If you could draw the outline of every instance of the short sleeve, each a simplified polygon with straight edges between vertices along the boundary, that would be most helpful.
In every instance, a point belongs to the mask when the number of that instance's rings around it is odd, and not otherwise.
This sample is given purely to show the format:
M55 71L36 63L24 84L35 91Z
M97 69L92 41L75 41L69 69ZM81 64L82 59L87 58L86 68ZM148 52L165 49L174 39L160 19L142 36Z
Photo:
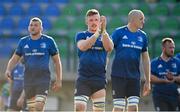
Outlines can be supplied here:
M115 49L116 48L118 41L118 31L116 29L112 34L111 36L114 44Z
M144 39L143 43L144 41L143 45L142 52L146 52L148 49L148 40L146 34L144 35Z
M19 40L18 45L15 51L15 54L21 57L23 54L23 52L22 45L23 47L22 43L22 39L20 39L20 42Z
M78 32L80 33L77 33L75 37L75 41L76 43L80 40L85 40L86 38L84 33L82 32Z
M156 65L155 60L152 60L151 63L151 74L156 75L157 75L156 70Z
M53 38L51 38L50 41L50 48L49 52L51 56L53 56L59 53L57 45Z

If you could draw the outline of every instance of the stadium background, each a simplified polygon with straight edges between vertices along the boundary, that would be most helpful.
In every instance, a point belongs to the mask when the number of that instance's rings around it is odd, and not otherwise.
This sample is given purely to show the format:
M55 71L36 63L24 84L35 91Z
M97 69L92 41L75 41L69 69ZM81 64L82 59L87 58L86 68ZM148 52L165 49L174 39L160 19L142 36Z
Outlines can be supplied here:
M151 59L155 57L160 55L161 49L160 44L162 37L169 36L174 38L176 46L176 53L180 51L180 3L176 0L1 0L0 3L0 87L4 82L4 74L6 66L12 52L17 45L19 39L23 36L28 35L27 29L30 18L35 16L41 18L43 22L44 30L43 32L53 37L57 41L60 52L63 68L63 86L60 92L56 93L50 92L49 99L47 105L47 110L54 110L73 111L73 97L74 81L76 76L77 64L77 59L76 48L74 42L74 38L77 31L85 30L86 28L84 17L87 10L93 8L100 10L100 14L107 16L107 30L110 35L114 29L119 26L127 24L127 16L128 12L132 9L139 9L143 11L146 18L145 22L146 22L143 30L147 33L149 41L149 51ZM147 96L149 97L142 98L139 109L144 111L149 110L154 110L152 105L152 101L151 96ZM109 111L112 109L112 102L111 91L110 87L111 83L110 80L107 88L107 95L106 110ZM110 78L110 70L108 68L107 76L109 80ZM112 54L110 60L112 63ZM111 64L110 62L109 67L110 69ZM89 107L88 110L92 110Z

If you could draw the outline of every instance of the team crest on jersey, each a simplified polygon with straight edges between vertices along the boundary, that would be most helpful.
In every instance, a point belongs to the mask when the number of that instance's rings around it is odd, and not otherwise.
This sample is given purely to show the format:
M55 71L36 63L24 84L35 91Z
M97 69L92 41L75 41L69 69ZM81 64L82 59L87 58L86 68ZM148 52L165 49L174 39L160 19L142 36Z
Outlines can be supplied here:
M161 63L160 65L159 63L158 68L162 68L163 67Z
M176 68L176 63L173 63L172 66L172 68Z
M45 44L44 42L40 44L41 49L42 48L46 48L46 42Z
M143 40L141 36L138 36L137 38L139 42L143 42Z
M121 38L123 39L127 39L129 38L125 35Z
M28 44L27 44L23 47L25 48L29 48Z
M37 52L37 49L33 49L32 52Z

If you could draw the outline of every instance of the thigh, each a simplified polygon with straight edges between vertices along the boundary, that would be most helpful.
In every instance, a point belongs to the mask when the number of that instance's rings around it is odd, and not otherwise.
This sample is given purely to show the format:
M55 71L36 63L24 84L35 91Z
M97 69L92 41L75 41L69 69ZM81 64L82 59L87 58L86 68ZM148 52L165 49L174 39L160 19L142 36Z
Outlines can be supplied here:
M126 96L125 92L126 94L126 88L127 90L126 85L126 80L123 78L115 77L111 77L112 83L112 91L113 97L114 99L121 98L125 98Z
M24 86L25 96L27 100L30 99L34 98L36 95L36 87L34 86Z
M156 111L167 111L168 110L168 106L169 106L165 100L162 100L164 99L159 96L153 96L153 100L154 106Z
M128 79L127 82L127 86L126 90L127 88L126 96L128 97L132 96L136 96L140 97L140 80L134 79Z
M36 87L36 95L42 95L47 96L49 91L49 85L50 87L49 83L41 83L43 84L38 84Z
M91 94L91 90L87 82L88 81L77 80L75 86L75 96L82 96L80 95L90 96Z
M104 93L101 91L105 91L106 87L106 80L91 80L87 82L89 83L88 84L91 90L91 95L100 93Z

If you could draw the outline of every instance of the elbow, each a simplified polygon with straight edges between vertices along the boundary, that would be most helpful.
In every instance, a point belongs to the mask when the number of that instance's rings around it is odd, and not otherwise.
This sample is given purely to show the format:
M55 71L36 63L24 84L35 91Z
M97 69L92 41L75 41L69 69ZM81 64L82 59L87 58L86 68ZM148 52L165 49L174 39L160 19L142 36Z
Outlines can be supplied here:
M82 51L86 51L88 49L84 46L79 46L78 48Z

